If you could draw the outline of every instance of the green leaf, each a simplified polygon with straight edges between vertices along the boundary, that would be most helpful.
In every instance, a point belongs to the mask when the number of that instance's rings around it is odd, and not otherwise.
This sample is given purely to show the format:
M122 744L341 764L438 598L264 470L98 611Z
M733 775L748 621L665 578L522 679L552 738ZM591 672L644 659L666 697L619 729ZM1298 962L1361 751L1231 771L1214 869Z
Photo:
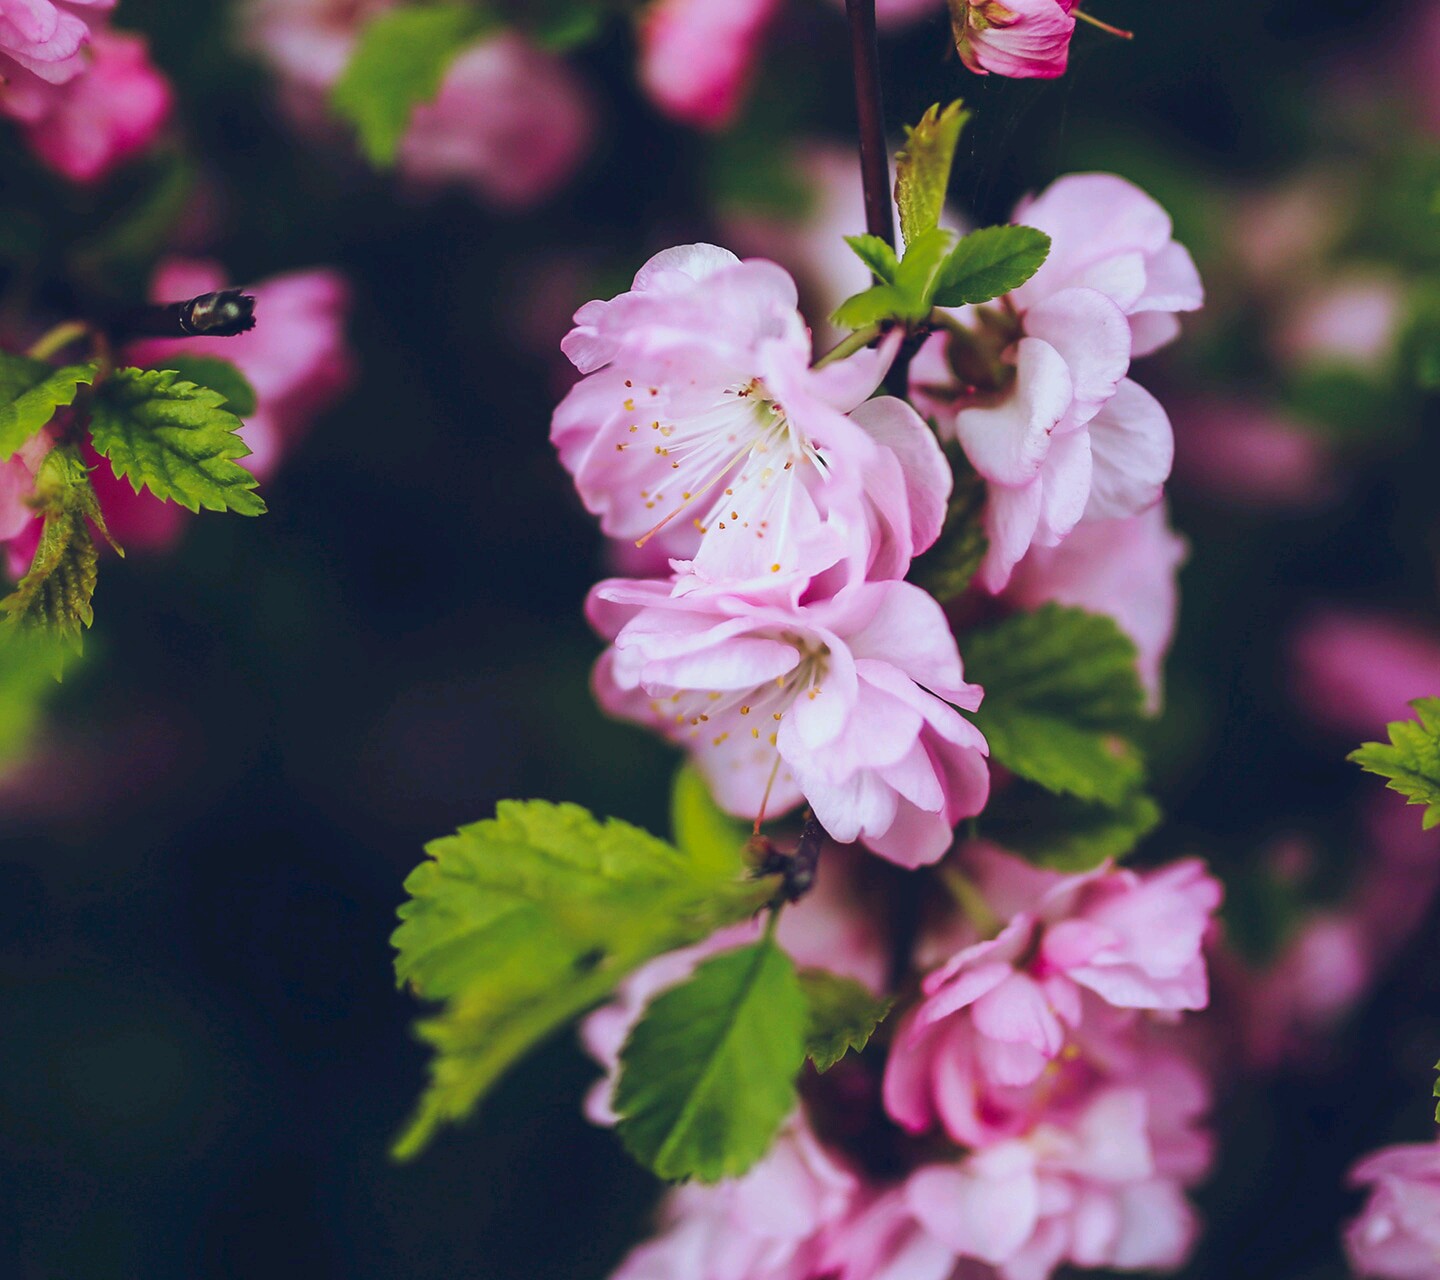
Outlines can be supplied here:
M89 530L87 520L105 532L101 513L83 461L72 447L53 448L40 465L35 482L36 503L44 518L40 539L28 571L11 594L0 601L9 628L47 634L79 652L83 630L93 624L92 600L98 574L98 549Z
M590 42L599 35L608 16L608 6L600 0L510 0L502 6L504 19L521 26L527 36L532 42L555 52L565 52Z
M899 264L895 250L881 237L868 234L844 237L845 241L879 281L893 285Z
M713 1182L743 1174L764 1156L797 1103L796 1077L805 1060L807 1004L792 962L768 934L762 942L718 955L699 966L688 981L663 992L650 1003L622 1049L614 1106L620 1117L617 1132L628 1150L662 1179Z
M18 760L26 749L40 721L45 699L56 686L53 678L60 656L46 636L7 627L0 631L0 769Z
M1428 830L1440 825L1440 696L1415 699L1410 705L1415 710L1417 719L1393 722L1388 725L1389 744L1367 743L1351 753L1348 758L1366 771L1387 778L1389 788L1405 796L1408 803L1428 806L1422 818L1422 828Z
M896 195L902 233L907 246L924 233L938 226L948 190L954 154L962 131L970 116L957 99L942 110L938 104L933 105L913 128L907 126L905 146L896 156Z
M988 630L971 635L963 645L968 677L983 686L987 694L975 718L990 743L991 759L1050 791L1119 807L1143 783L1144 766L1132 737L1144 715L1144 693L1137 674L1136 646L1109 617L1049 604L1032 613L1015 615Z
M355 52L333 89L330 102L335 111L357 129L362 148L373 165L393 165L415 106L434 99L452 62L464 49L494 27L494 19L469 3L443 3L394 9L374 17L362 30Z
M242 418L252 416L258 409L258 399L255 390L241 370L230 361L211 356L180 354L172 354L166 358L166 369L176 374L179 380L212 390L222 396L230 411Z
M6 461L22 446L49 423L58 409L73 404L80 387L92 383L98 366L94 362L57 368L45 362L18 355L0 352L0 462Z
M418 1153L441 1123L463 1119L504 1072L541 1040L609 995L624 977L654 956L694 943L726 925L746 919L774 896L774 882L751 880L740 845L724 861L716 854L698 858L619 820L599 821L580 806L539 801L501 802L494 817L427 845L428 858L405 881L410 898L400 909L401 924L394 934L397 976L425 999L448 1001L443 1013L418 1025L418 1034L436 1050L429 1086L394 1153L402 1159Z
M180 379L175 372L126 368L116 370L96 391L91 416L91 433L94 449L108 458L117 477L128 478L137 494L143 486L159 499L176 501L190 510L232 511L251 516L265 513L265 503L253 491L258 481L235 461L252 452L236 433L243 423L224 407L225 395Z
M1120 860L1132 853L1138 844L1160 824L1162 813L1152 797L1137 789L1116 805L1089 804L1067 796L1054 795L1029 784L1021 783L1009 788L986 809L982 825L984 835L1036 864L1064 872L1085 872L1108 860Z
M907 309L907 303L903 294L892 285L876 285L852 296L839 305L831 316L831 321L837 328L859 330L889 319L902 317Z
M686 764L677 773L672 787L671 816L674 842L696 867L724 876L732 874L738 859L743 860L751 833L748 826L724 813L716 805L704 780L693 766Z
M806 1040L806 1055L820 1073L826 1072L848 1052L863 1050L877 1026L889 1013L893 1000L876 998L859 982L822 969L808 968L800 971L799 978L808 1009Z
M1033 276L1048 256L1051 240L1044 232L1026 226L993 226L976 231L962 238L941 266L934 296L935 305L951 307L983 303L1015 290Z
M909 578L943 603L957 598L968 588L988 549L988 541L982 524L986 497L986 484L958 449L947 449L955 476L955 480L942 532L934 545L912 563Z
M859 329L886 320L916 322L924 320L930 314L935 281L953 240L953 233L941 228L931 228L911 241L894 271L893 283L876 285L848 299L837 308L832 318L837 327ZM879 256L878 263L888 269L888 261Z

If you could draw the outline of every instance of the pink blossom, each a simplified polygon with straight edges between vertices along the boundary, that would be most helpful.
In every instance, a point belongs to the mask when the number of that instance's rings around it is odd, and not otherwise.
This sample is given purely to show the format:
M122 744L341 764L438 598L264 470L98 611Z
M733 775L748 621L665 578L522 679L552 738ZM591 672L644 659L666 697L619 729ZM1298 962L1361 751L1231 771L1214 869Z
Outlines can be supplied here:
M1093 174L1068 176L1017 208L1015 220L1038 226L1053 238L1049 257L1034 277L995 308L957 312L955 331L934 334L912 365L911 380L919 404L953 434L988 485L986 529L990 545L979 578L987 589L998 593L1031 545L1056 546L1082 521L1139 514L1157 501L1173 460L1173 435L1167 415L1151 395L1125 376L1132 355L1152 351L1177 332L1173 312L1200 306L1200 282L1187 252L1170 238L1170 219L1152 199L1118 177ZM973 385L976 367L989 367L993 385Z
M1433 1280L1440 1255L1440 1143L1393 1145L1375 1152L1358 1163L1350 1173L1351 1185L1370 1188L1370 1196L1360 1215L1345 1231L1344 1242L1352 1267L1359 1276L1387 1280Z
M589 152L593 131L593 106L564 60L532 46L516 34L505 34L485 41L464 52L449 68L436 101L417 106L401 145L399 163L402 173L419 186L464 185L481 199L504 208L517 209L538 203L563 186Z
M1071 14L1079 0L970 0L969 4L960 6L965 15L963 25L955 20L959 55L968 69L977 74L993 74L1017 78L1055 78L1065 73L1070 43L1076 23Z
M881 30L896 30L927 17L943 13L946 7L942 0L876 0L876 12L877 24ZM843 0L835 1L843 6Z
M1378 375L1385 373L1394 355L1405 318L1406 300L1400 282L1381 274L1335 277L1299 295L1289 305L1273 343L1280 360L1293 366L1320 365L1345 365Z
M42 461L53 445L48 432L42 432L28 440L10 459L0 465L0 547L4 548L7 571L12 580L18 581L28 570L39 540L42 524L40 516L31 504L35 489L35 476Z
M143 366L164 368L166 360L175 355L211 355L235 363L257 392L258 411L247 418L241 434L253 451L245 464L262 479L272 474L281 457L317 416L329 409L347 390L354 376L353 359L346 341L345 327L350 307L350 290L344 278L334 271L312 270L277 276L246 288L256 299L257 327L238 337L147 341L131 345L126 357ZM156 301L174 301L225 287L228 281L222 269L213 262L173 259L160 265L150 291Z
M1302 622L1291 643L1293 697L1306 717L1341 736L1357 740L1384 736L1386 723L1411 717L1410 700L1440 692L1440 637L1402 618L1331 607L1314 613Z
M653 0L640 19L640 80L647 94L660 109L677 120L707 128L721 128L731 121L739 108L760 53L760 44L779 6L779 0L726 0L725 4L706 0Z
M766 1157L741 1178L711 1186L687 1185L669 1193L661 1211L661 1235L633 1251L614 1274L614 1280L804 1280L816 1274L825 1230L842 1221L856 1198L859 1180L819 1143L799 1116L794 1118Z
M1014 573L1005 598L1024 611L1050 601L1110 615L1137 645L1140 677L1146 687L1152 711L1158 709L1161 699L1163 663L1174 634L1178 605L1177 574L1187 555L1187 542L1171 530L1163 502L1134 517L1084 522L1058 548L1033 547Z
M907 867L933 862L945 853L958 819L980 812L989 791L982 734L950 704L974 711L982 692L964 681L959 653L939 605L915 585L897 581L857 583L813 604L768 603L715 590L671 593L670 583L611 581L593 590L588 607L592 623L615 642L596 668L597 696L608 711L654 727L690 749L721 807L738 817L777 816L806 800L825 829L841 843L862 839L872 850Z
M933 435L910 406L890 396L870 399L896 349L866 350L822 368L809 367L810 340L797 310L795 282L773 262L743 261L713 245L691 245L659 253L640 270L630 292L582 307L562 349L585 375L555 412L551 436L586 505L610 536L643 541L673 525L671 547L694 558L682 568L697 581L730 585L749 581L799 590L821 570L843 563L843 576L898 577L939 534L952 477Z
M34 151L47 165L75 182L95 182L150 146L169 118L174 99L168 82L150 61L147 42L142 36L103 31L94 34L88 71L49 91L52 101L44 112L24 125L25 137Z
M105 12L114 7L114 0L0 0L0 112L21 120L34 119L48 108L50 87L68 83L82 75L87 67L84 52Z
M1065 1262L1085 1268L1154 1269L1180 1266L1193 1244L1199 1224L1181 1189L1197 1175L1192 1167L1173 1172L1166 1148L1196 1121L1188 1100L1179 1102L1185 1114L1167 1113L1168 1101L1139 1088L1103 1089L1063 1124L1044 1123L1026 1137L996 1143L952 1163L930 1163L911 1173L900 1189L877 1197L830 1237L823 1262L842 1280L950 1280L987 1274L966 1264L987 1264L1001 1280L1045 1280Z
M1114 1055L1110 1009L1174 1011L1206 1007L1209 992L1201 944L1222 889L1197 860L1186 860L1144 875L1103 866L1086 874L1069 876L1039 870L986 844L968 846L966 864L975 870L978 890L997 917L1009 921L996 937L966 946L923 981L923 1001L905 1017L897 1030L884 1082L886 1110L907 1129L920 1133L938 1120L957 1141L973 1142L1027 1125L1052 1098L1012 1092L1035 1084L1083 1027L1089 1039L1082 1049L1099 1058Z
M1245 507L1306 508L1328 500L1336 490L1335 466L1325 443L1315 430L1266 405L1241 400L1204 399L1175 408L1176 432L1175 473L1177 481L1212 498Z

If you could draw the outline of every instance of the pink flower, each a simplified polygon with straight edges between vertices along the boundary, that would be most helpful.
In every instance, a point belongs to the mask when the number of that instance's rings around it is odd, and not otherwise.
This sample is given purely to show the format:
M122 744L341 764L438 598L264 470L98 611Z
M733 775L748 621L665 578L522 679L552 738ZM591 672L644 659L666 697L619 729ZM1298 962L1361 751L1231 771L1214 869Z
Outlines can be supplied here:
M104 13L114 6L114 0L0 0L0 112L21 120L33 119L47 108L49 87L65 84L81 76L87 67L83 51Z
M6 570L12 580L17 581L27 572L37 546L43 522L31 503L35 490L34 479L40 465L53 444L48 432L42 432L29 440L8 460L0 465L0 546L5 550Z
M640 80L648 96L664 113L686 123L714 129L727 125L736 114L749 83L765 32L779 7L779 0L653 0L640 19Z
M50 91L52 101L42 115L23 126L29 145L47 165L75 182L93 182L103 178L124 162L148 148L168 120L174 100L169 84L150 61L147 42L142 36L103 31L93 34L89 71Z
M1187 252L1170 239L1170 219L1152 199L1119 178L1093 173L1063 178L1016 210L1016 218L1051 234L1051 254L1034 277L995 308L958 312L955 332L934 335L912 365L911 380L918 400L959 442L989 487L985 524L990 546L979 576L985 588L998 593L1031 545L1056 546L1084 519L1107 519L1138 514L1157 501L1173 460L1173 435L1166 413L1150 394L1125 377L1131 356L1154 350L1177 331L1173 312L1200 306L1200 282Z
M795 1118L765 1158L741 1178L711 1186L689 1185L670 1192L661 1210L661 1235L633 1251L614 1274L614 1280L804 1280L815 1275L825 1231L845 1218L860 1187L857 1178L822 1147L799 1116Z
M256 390L259 410L248 418L241 434L253 451L245 465L262 478L272 474L284 452L306 430L313 419L331 407L348 388L355 374L345 332L350 306L350 289L342 276L330 270L314 270L280 275L247 288L256 300L257 327L239 337L144 341L130 346L126 357L143 366L163 368L172 355L210 355L234 362ZM219 265L205 261L174 259L160 265L150 292L156 301L173 301L226 287L227 278Z
M1406 301L1400 282L1383 275L1371 274L1330 279L1294 299L1273 342L1280 360L1293 366L1343 365L1382 376L1395 353L1405 319Z
M929 16L941 13L946 9L943 0L876 0L877 25L883 30L896 30ZM843 6L844 0L835 0Z
M721 807L738 817L777 816L805 800L828 832L841 843L862 839L873 851L910 868L939 859L950 845L954 823L981 810L989 792L982 734L950 704L974 711L982 691L964 682L959 654L939 605L916 586L899 581L854 583L831 598L805 604L767 603L714 590L671 593L670 583L609 581L594 588L588 606L591 621L615 642L596 668L597 695L607 711L651 726L690 749Z
M1139 673L1148 693L1152 711L1159 709L1162 686L1162 666L1174 634L1178 604L1177 574L1187 555L1187 542L1170 529L1164 504L1156 504L1138 516L1081 523L1064 543L1054 548L1034 546L1017 567L1004 598L1024 611L1050 601L1111 615L1135 643L1139 654Z
M1384 738L1385 726L1392 721L1411 718L1410 700L1440 691L1440 637L1401 618L1332 608L1314 613L1302 623L1291 643L1293 697L1307 718L1336 733L1352 739Z
M1208 985L1201 944L1222 891L1197 860L1186 860L1144 875L1105 866L1080 876L1041 871L988 845L971 845L967 851L979 891L998 918L1010 920L996 937L965 947L923 981L923 1001L901 1020L883 1082L886 1110L906 1129L921 1133L938 1119L958 1142L973 1142L1025 1128L1053 1098L1020 1091L1035 1084L1083 1027L1089 1039L1069 1053L1113 1058L1113 1023L1104 1005L1120 1010L1194 1010L1208 1004Z
M637 274L632 291L582 307L562 348L585 376L556 409L551 436L584 501L610 536L645 541L662 529L672 529L674 553L694 557L683 569L698 581L727 585L750 582L801 590L813 575L843 562L842 577L899 577L940 531L952 477L933 435L914 411L897 398L870 399L896 349L866 350L821 369L809 368L810 339L797 310L794 280L772 262L740 260L717 246L693 244L656 254Z
M1350 1176L1351 1185L1370 1188L1370 1197L1359 1217L1346 1228L1344 1239L1346 1251L1356 1275L1384 1280L1433 1280L1440 1255L1440 1143L1390 1146L1374 1153L1355 1165Z
M1176 407L1175 481L1215 499L1246 507L1306 508L1326 501L1336 490L1335 465L1328 448L1316 430L1260 403L1207 399Z
M966 67L978 75L993 74L1018 78L1055 78L1065 73L1075 20L1070 14L1079 0L974 0L960 6L965 15L962 23L955 19L959 54Z
M453 183L468 187L479 198L502 208L517 209L538 203L564 185L590 150L593 106L564 60L538 49L513 33L484 41L460 55L449 69L436 100L416 107L401 146L399 164L403 175L425 188Z

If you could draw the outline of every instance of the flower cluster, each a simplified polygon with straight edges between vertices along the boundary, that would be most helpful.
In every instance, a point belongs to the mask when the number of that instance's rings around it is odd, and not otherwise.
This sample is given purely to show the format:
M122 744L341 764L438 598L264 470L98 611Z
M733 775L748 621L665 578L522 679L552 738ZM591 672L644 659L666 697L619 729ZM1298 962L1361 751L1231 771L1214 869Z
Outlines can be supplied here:
M672 572L667 579L603 581L590 596L590 619L614 643L596 673L600 701L612 712L647 723L688 748L723 808L747 819L779 816L804 800L835 839L858 840L904 866L933 862L946 852L955 822L980 811L988 794L985 739L958 711L977 708L981 691L965 681L957 646L938 603L903 578L914 556L934 542L941 529L952 476L934 436L916 412L900 398L873 395L896 351L895 341L812 368L809 334L796 307L796 286L784 270L707 244L660 253L640 270L629 293L582 307L563 348L584 375L555 412L553 439L586 504L610 535L643 543L663 537Z
M0 0L0 114L19 122L29 145L45 164L78 183L99 180L124 161L149 146L167 121L173 101L169 84L150 62L144 38L109 30L105 21L116 0Z
M661 1211L660 1235L624 1260L616 1280L810 1280L837 1275L845 1280L948 1280L986 1263L1004 1280L1046 1280L1061 1264L1148 1270L1182 1263L1196 1235L1197 1221L1184 1193L1211 1163L1211 1139L1201 1126L1210 1101L1207 1079L1168 1037L1167 1021L1206 1004L1207 984L1201 948L1220 896L1219 884L1191 861L1143 876L1107 867L1075 877L1040 871L992 847L978 844L960 850L953 869L969 880L971 912L987 921L944 930L925 940L921 952L946 956L924 977L922 999L899 1019L886 1050L807 1081L804 1105L765 1160L739 1180L672 1192ZM875 989L884 971L882 946L854 881L853 862L824 862L818 892L781 920L780 941L798 962L838 968ZM699 947L655 961L630 980L618 1001L592 1015L585 1025L585 1044L613 1077L622 1039L649 997L683 979L703 955L751 940L756 930L740 926ZM608 1078L592 1098L590 1118L611 1124Z

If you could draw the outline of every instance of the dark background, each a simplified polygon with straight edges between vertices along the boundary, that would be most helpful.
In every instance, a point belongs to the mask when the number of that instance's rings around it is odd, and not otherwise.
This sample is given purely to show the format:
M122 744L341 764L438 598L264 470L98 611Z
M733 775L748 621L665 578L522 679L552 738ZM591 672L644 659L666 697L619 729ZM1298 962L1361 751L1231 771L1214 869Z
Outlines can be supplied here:
M587 694L587 668L598 650L579 613L585 590L602 571L598 541L547 444L553 364L528 343L516 313L536 300L547 255L574 250L609 293L655 248L715 234L707 210L721 162L770 143L777 125L845 137L852 109L842 21L826 6L796 1L768 57L756 115L724 152L658 120L635 96L623 24L579 58L607 105L601 144L576 185L537 214L496 219L459 196L416 205L333 148L304 148L272 114L263 75L226 46L227 6L184 0L123 0L119 23L151 32L157 59L178 84L189 147L218 184L223 214L213 251L239 280L332 263L355 283L360 386L291 456L266 491L272 512L260 521L201 516L173 555L105 563L88 663L64 688L43 754L0 797L0 1280L190 1280L271 1276L332 1280L600 1278L643 1229L654 1185L578 1108L593 1071L564 1037L517 1071L476 1119L403 1168L385 1150L420 1089L425 1056L407 1032L415 1005L392 986L388 940L404 877L428 840L516 795L569 799L662 829L670 757L638 732L604 723ZM947 58L941 20L885 45L891 120L913 119L932 101L964 94L976 110L954 194L982 220L1003 219L1017 194L1072 168L1107 167L1164 189L1168 174L1221 185L1280 174L1327 127L1315 114L1314 66L1383 31L1401 6L1352 6L1273 0L1234 5L1096 0L1101 17L1138 30L1132 46L1080 31L1070 74L1055 84L980 82ZM1181 494L1175 518L1193 540L1172 689L1180 721L1160 781L1174 821L1153 852L1202 851L1238 874L1263 834L1296 818L1344 843L1344 800L1358 789L1339 744L1315 740L1280 692L1280 639L1314 591L1434 610L1433 562L1396 530L1426 527L1437 456L1433 431L1405 463L1377 457L1339 506L1308 519L1239 522ZM1320 1068L1237 1090L1221 1108L1227 1155L1204 1201L1216 1228L1192 1274L1227 1279L1337 1276L1336 1223L1354 1207L1340 1180L1354 1156L1389 1139L1424 1139L1440 955L1427 937ZM106 216L105 193L64 199L78 224ZM1179 209L1182 236L1206 229Z

